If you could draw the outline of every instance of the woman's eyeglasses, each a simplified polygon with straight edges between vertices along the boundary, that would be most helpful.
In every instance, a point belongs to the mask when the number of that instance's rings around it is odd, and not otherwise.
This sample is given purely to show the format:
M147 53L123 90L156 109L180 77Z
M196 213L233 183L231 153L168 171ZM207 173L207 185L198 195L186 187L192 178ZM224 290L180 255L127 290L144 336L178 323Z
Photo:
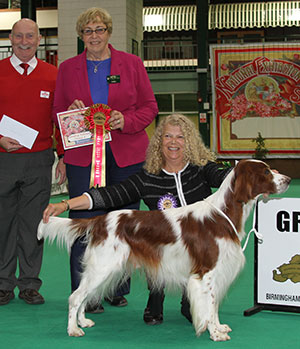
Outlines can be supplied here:
M89 36L93 34L94 32L98 35L103 35L106 31L109 28L105 28L99 27L101 28L96 28L95 30L89 29L83 29L82 32L84 35Z

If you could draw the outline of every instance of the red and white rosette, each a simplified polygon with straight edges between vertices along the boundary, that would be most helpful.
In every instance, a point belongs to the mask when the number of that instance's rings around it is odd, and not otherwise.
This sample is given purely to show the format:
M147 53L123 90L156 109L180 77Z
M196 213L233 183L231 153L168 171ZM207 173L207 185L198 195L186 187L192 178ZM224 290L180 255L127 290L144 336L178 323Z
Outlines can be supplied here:
M90 187L106 186L105 173L106 164L105 157L105 133L111 131L108 121L110 118L111 108L104 104L94 104L88 108L85 112L85 124L94 135L93 151L91 172L90 183Z

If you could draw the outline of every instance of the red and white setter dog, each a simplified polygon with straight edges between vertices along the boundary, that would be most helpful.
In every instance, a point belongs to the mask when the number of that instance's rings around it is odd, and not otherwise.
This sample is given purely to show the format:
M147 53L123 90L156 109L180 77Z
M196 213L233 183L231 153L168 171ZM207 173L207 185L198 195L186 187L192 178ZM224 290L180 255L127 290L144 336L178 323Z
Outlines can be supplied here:
M244 224L258 195L264 194L283 193L288 187L291 178L272 171L264 162L255 160L241 160L227 176L218 190L204 201L200 201L185 207L168 209L164 211L142 211L124 210L114 211L102 216L89 219L74 219L51 217L48 224L41 222L38 229L38 239L47 238L52 241L56 238L70 249L75 239L81 236L86 236L87 247L82 261L84 266L80 286L69 296L69 309L68 332L69 336L83 336L84 332L81 328L94 326L94 322L85 317L85 305L92 298L107 295L119 283L122 278L134 268L142 267L157 287L173 284L186 288L190 304L194 327L198 336L208 328L211 340L218 341L229 340L230 327L219 322L218 312L219 304L229 287L244 265L244 256L240 242L244 236Z

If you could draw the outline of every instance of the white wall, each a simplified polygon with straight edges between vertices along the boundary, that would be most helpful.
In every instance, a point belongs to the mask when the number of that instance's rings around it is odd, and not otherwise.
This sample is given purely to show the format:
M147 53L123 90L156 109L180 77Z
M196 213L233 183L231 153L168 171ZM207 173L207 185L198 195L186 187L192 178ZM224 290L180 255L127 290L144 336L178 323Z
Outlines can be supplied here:
M49 10L38 10L37 13L37 22L40 28L56 28L58 24L57 17L57 11L56 9L53 9ZM0 11L0 29L3 30L11 30L12 27L14 23L20 19L21 19L21 11L19 10L7 10L5 11Z
M140 55L140 46L143 35L143 29L142 25L143 19L143 0L58 0L58 8L50 10L37 10L37 22L40 28L58 28L58 63L77 54L77 43L76 22L79 15L89 7L100 7L104 8L111 14L113 21L113 31L110 42L115 48L123 51L132 52L132 40L138 41L138 51ZM10 30L15 22L21 18L21 14L20 10L9 10L5 11L0 11L0 30Z

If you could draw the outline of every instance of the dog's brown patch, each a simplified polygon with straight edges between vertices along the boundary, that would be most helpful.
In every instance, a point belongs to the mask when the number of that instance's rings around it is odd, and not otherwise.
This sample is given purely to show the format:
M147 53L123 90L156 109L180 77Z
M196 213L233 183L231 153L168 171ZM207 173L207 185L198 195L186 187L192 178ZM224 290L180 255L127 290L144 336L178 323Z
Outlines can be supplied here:
M218 247L216 243L214 234L210 230L211 228L209 220L205 220L203 223L193 217L191 213L187 216L181 218L180 223L181 228L182 232L182 238L187 249L193 261L193 266L192 273L198 274L201 279L205 273L206 273L214 267L217 261L218 257Z
M131 259L136 259L143 262L146 265L157 268L161 258L161 248L165 245L175 243L176 239L172 227L161 211L134 211L129 214L125 213L120 215L119 221L117 227L117 236L121 239L125 240L129 245L131 249Z
M91 235L91 245L98 245L104 241L107 238L108 234L106 227L106 215L101 215L103 216L92 217L94 218L78 219L73 219L71 224L72 224L75 229L77 230L78 236L82 236L88 233Z
M200 279L206 273L214 268L219 257L219 249L215 238L222 238L234 240L237 244L239 242L238 238L227 220L218 213L216 211L211 218L206 217L203 221L195 219L191 213L187 216L182 218L180 222L182 233L182 238L187 249L193 261L193 266L192 273L198 274Z

